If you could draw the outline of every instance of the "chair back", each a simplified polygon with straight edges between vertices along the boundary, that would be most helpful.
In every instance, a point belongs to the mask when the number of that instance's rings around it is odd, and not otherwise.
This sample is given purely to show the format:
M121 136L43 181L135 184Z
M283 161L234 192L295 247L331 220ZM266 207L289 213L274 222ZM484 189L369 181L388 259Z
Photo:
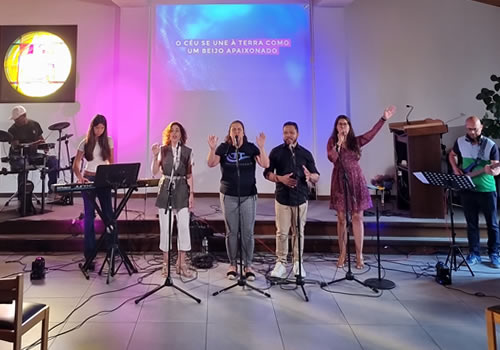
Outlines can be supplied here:
M22 274L18 274L15 278L0 279L0 304L10 304L15 303L14 328L17 329L19 328L22 322L23 291L23 286L24 278Z

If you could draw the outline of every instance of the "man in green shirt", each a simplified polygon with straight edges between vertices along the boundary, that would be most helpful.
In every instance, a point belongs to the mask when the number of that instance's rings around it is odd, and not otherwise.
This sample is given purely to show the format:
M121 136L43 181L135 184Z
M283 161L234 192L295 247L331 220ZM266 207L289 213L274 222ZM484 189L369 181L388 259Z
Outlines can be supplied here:
M467 225L467 229L469 249L469 254L466 260L470 266L481 262L480 247L479 212L483 213L487 224L488 240L488 253L492 267L500 269L500 261L498 252L499 238L499 228L497 212L497 194L494 176L500 174L500 169L492 165L499 162L499 150L495 143L490 139L482 135L482 123L478 117L472 116L466 119L466 135L458 138L449 156L450 163L456 175L470 175L476 188L461 192L462 203Z

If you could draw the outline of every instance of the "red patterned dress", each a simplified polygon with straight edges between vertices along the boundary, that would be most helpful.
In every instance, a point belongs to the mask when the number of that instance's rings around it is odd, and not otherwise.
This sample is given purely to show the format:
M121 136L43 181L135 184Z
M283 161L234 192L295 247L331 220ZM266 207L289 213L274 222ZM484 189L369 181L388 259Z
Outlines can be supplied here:
M343 147L337 154L333 138L329 138L327 146L327 152L329 160L333 162L334 166L331 179L331 186L330 209L345 212L344 196L343 167L347 173L348 183L348 210L352 212L357 212L365 210L372 207L372 203L365 178L359 165L359 156L354 152ZM356 137L358 143L360 148L372 140L385 123L385 119L381 118L373 127L373 128L364 134Z

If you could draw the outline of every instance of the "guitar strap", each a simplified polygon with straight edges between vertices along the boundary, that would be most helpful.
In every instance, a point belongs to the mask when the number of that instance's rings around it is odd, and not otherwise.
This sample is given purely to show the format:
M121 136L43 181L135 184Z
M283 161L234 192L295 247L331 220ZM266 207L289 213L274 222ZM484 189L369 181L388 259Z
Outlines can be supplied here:
M481 159L483 159L486 146L487 142L487 138L485 137L481 137L481 141L479 150L476 158L473 163L471 163L468 167L463 170L466 173L468 173L474 170L474 168L478 166Z

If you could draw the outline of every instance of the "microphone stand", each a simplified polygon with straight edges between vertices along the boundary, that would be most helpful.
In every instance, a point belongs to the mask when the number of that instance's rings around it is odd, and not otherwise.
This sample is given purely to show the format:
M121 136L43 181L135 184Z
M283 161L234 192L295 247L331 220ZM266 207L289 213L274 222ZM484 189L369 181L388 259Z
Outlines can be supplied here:
M283 285L294 284L300 287L303 293L305 301L308 302L309 300L308 296L305 290L304 285L307 283L302 276L302 246L300 234L301 221L300 220L300 204L295 205L296 213L297 218L295 223L296 225L295 238L298 242L298 250L299 270L297 275L295 275L295 281L290 280L278 281L277 282L271 281L271 285ZM296 178L299 176L295 176L298 172L296 163L295 150L293 147L289 147L292 154L293 173ZM296 198L298 204L299 193L298 185L294 188ZM294 244L292 244L292 252L294 247Z
M198 303L201 303L201 299L197 298L185 290L175 285L171 276L171 258L172 232L172 223L173 215L172 198L174 177L175 161L175 157L173 157L172 167L169 184L168 185L167 209L165 209L165 213L168 214L169 219L168 230L168 252L167 271L167 275L165 280L163 284L146 293L134 301L136 305L137 304L144 299L162 289L165 287L172 287L182 293L186 295L194 300ZM177 145L177 152L179 152L179 142Z
M74 181L74 175L73 171L71 171L73 163L73 162L70 157L69 146L69 137L67 133L65 141L64 139L65 145L68 164L65 168L61 169L60 166L60 158L59 160L58 169L59 171L63 171L70 170L70 174L71 182L72 184ZM70 192L69 194L65 196L63 202L67 205L73 205L74 203L73 192ZM60 144L59 146L59 153L60 151ZM58 178L59 176L61 174L58 174Z
M243 254L242 242L241 227L241 205L240 182L239 154L238 136L235 137L236 145L236 160L237 182L238 209L238 229L237 236L239 256L239 269L240 271L238 280L233 284L227 287L213 293L212 295L215 296L221 293L231 289L237 286L245 287L246 286L253 290L262 294L270 298L271 296L270 294L248 283L244 274L243 264L243 260L242 256Z
M350 250L350 232L352 228L352 221L350 218L349 205L348 200L350 196L348 196L349 188L348 184L349 180L348 175L343 162L342 153L342 146L341 146L338 153L339 159L339 163L341 167L343 181L344 195L344 206L346 221L346 238L345 242L346 246L347 261L347 265L348 269L344 277L327 282L323 282L319 285L322 287L346 280L350 281L354 281L363 286L372 289L373 292L378 293L378 290L374 287L368 285L355 277L352 271L351 265ZM338 236L341 233L337 232Z
M381 290L387 290L395 288L396 284L392 281L381 277L381 269L380 246L380 222L379 224L380 215L379 208L380 198L377 198L376 207L376 222L377 244L377 249L378 271L378 278L370 278L365 280L364 283L368 286ZM385 189L385 187L381 190L382 206L384 206L383 198ZM378 188L376 191L378 195Z
M28 177L27 162L26 149L23 147L21 147L21 153L23 161L23 166L22 177L23 181L22 186L22 197L21 216L24 216L23 217L27 215L27 185ZM30 201L32 200L30 195ZM32 203L29 204L32 205Z
M65 136L61 136L62 132L62 128L59 132L58 144L57 169L51 169L50 172L56 172L56 177L58 180L62 172L64 177L64 181L66 182L65 173L66 170L70 170L70 180L72 184L74 181L74 174L71 170L73 165L73 161L70 156L69 147L69 139L73 134L66 134ZM61 197L60 199L50 202L50 204L63 205L73 205L74 201L73 192L69 192ZM66 152L67 160L68 164L64 167L61 167L61 142L64 140Z

